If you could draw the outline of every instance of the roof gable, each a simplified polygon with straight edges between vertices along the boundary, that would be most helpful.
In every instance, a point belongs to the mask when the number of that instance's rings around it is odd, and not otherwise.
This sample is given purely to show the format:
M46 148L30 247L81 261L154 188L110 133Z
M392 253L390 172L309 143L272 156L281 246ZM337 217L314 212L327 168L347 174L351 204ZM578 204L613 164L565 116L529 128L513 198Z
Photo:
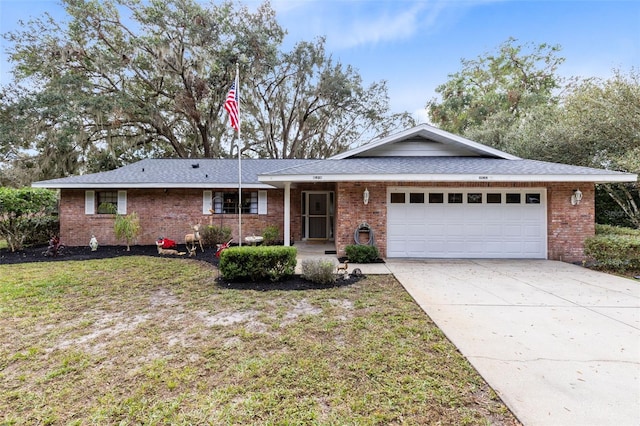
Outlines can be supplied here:
M334 156L330 159L340 159L364 157L389 157L406 156L429 157L483 157L513 160L520 159L518 157L445 131L426 124L422 124L405 131L374 140L364 145Z

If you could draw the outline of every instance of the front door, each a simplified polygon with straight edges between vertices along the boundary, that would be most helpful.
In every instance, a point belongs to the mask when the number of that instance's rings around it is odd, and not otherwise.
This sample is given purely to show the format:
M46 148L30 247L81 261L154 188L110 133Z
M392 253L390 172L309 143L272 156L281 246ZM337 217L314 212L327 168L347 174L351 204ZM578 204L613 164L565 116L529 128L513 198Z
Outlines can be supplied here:
M333 197L331 192L305 192L303 195L303 234L305 239L328 239L332 238L333 206Z

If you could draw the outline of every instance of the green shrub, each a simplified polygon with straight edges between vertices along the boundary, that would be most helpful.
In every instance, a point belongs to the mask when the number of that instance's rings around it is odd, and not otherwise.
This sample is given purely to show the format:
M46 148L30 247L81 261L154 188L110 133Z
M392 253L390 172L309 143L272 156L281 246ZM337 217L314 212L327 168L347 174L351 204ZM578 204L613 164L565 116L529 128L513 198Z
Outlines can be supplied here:
M53 216L41 216L28 219L28 226L31 231L26 240L26 244L31 245L42 244L47 243L52 236L59 235L60 229L60 225L58 216Z
M333 262L329 260L315 259L306 259L302 261L302 277L314 283L325 285L332 284L336 282L335 266Z
M596 235L614 235L633 236L640 239L640 229L636 229L616 226L607 225L603 225L597 224L596 227Z
M263 244L266 245L272 245L276 243L278 239L279 235L279 229L277 226L273 225L269 225L267 226L266 226L262 234L263 240Z
M114 230L116 239L125 241L127 249L125 250L130 251L130 244L135 241L141 231L141 227L139 218L136 212L133 212L127 215L116 215L114 223Z
M248 246L242 246L240 247L232 247L223 251L220 257L219 268L223 278L229 281L237 281L242 280L259 281L264 279L268 279L275 282L291 276L295 273L297 249L293 247L277 246L260 246L256 247Z
M346 254L350 262L355 263L371 263L376 262L379 258L379 252L376 246L368 245L349 245L345 247Z
M26 242L41 239L37 236L41 231L38 225L43 218L53 215L57 208L57 193L49 190L36 188L26 188L16 189L4 187L0 187L0 238L5 239L11 251L21 250ZM49 239L50 235L45 237L45 241Z
M640 238L631 235L621 234L600 234L585 239L585 255L595 261L598 267L623 272L633 270L640 269Z
M232 231L230 227L224 226L208 225L201 231L201 235L204 245L212 247L220 244L227 243L231 238Z

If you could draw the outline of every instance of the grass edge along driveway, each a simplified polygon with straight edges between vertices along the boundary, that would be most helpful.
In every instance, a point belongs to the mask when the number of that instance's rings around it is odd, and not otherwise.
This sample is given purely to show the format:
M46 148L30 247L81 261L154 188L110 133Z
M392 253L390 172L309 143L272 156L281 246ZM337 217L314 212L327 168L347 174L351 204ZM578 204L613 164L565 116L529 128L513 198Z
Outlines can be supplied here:
M278 424L359 425L388 424L519 424L501 401L392 276L370 276L350 286L298 291L227 290L216 285L217 270L203 262L139 256L76 262L71 261L0 266L0 424Z

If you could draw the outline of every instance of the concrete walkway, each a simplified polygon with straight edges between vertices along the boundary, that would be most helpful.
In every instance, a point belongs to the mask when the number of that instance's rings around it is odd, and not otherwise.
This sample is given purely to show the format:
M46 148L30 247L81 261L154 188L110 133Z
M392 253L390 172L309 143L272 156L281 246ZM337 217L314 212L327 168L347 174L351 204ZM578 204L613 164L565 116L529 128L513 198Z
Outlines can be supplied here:
M640 282L604 274L566 263L550 261L486 260L388 260L386 266L432 319L500 396L524 425L640 425Z

